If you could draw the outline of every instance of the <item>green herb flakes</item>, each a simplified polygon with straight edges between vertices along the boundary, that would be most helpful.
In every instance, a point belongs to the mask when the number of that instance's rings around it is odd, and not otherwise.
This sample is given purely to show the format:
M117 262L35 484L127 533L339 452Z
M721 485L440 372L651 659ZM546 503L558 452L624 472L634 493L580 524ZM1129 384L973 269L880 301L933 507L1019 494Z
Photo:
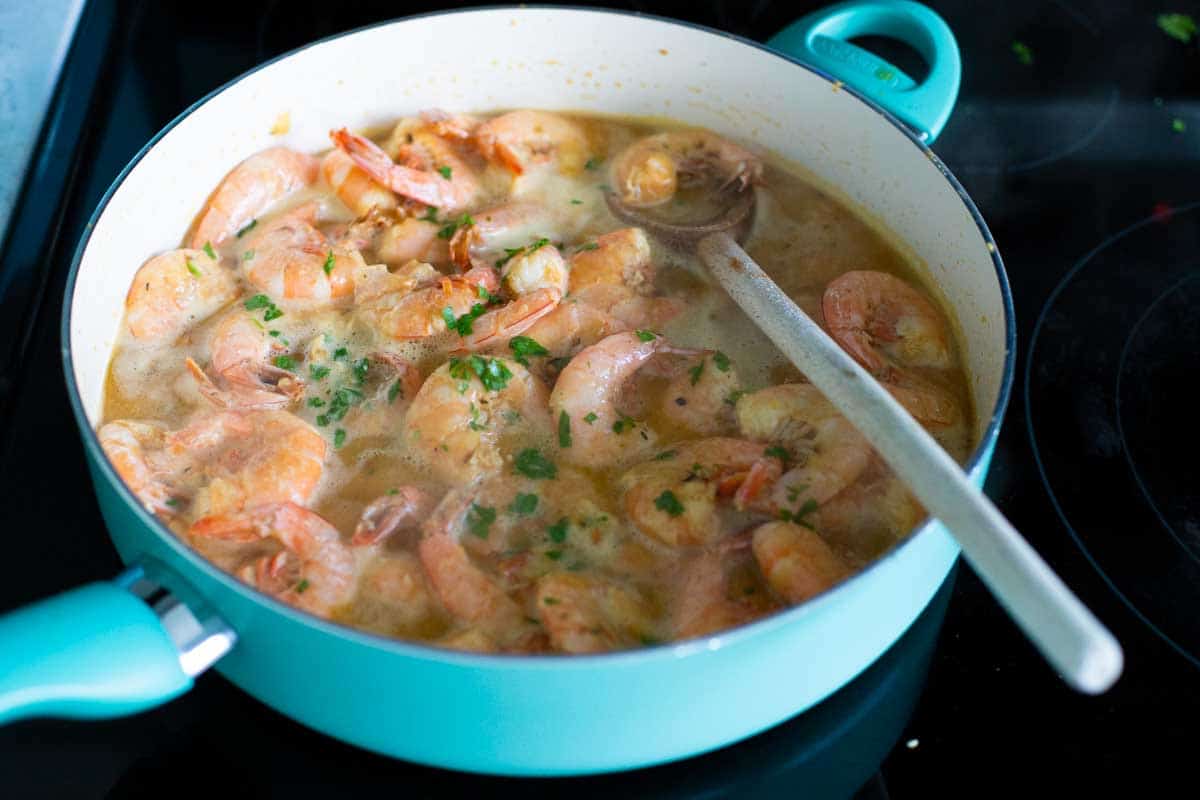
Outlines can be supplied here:
M483 315L487 309L483 304L475 303L467 313L456 318L453 309L448 306L442 309L442 316L449 330L456 331L462 338L472 334L474 320Z
M1165 13L1157 15L1157 26L1167 35L1185 44L1190 43L1198 31L1197 23L1190 15L1178 13Z
M557 468L555 464L544 457L537 449L528 448L521 451L514 460L515 469L521 474L534 479L554 479L557 474Z
M557 544L563 543L567 536L569 523L567 518L563 517L557 522L547 528L547 534L551 541Z
M325 365L310 364L309 369L310 377L314 380L322 380L329 375L331 368Z
M490 527L495 521L497 515L495 508L481 506L473 502L467 514L466 522L469 532L482 539L487 539Z
M564 409L560 413L558 421L558 439L560 448L570 448L572 445L572 441L570 429L570 417Z
M369 372L370 367L368 358L364 357L352 363L352 372L355 383L361 386L365 381Z
M394 404L395 400L401 395L402 389L401 381L398 378L389 388L387 394L387 401L389 405Z
M641 342L649 342L654 340L658 337L654 332L647 330L640 329L636 331L636 335Z
M508 508L508 512L518 515L529 515L534 513L538 507L539 499L536 494L518 493Z
M344 445L346 438L346 430L339 428L335 430L333 441L335 449L339 449Z
M185 264L188 271L197 278L202 277L203 273L194 263L190 258L185 258Z
M474 225L474 219L468 214L463 214L459 219L451 221L444 225L437 233L438 238L447 240L453 237L456 232L461 228L466 228Z
M438 167L436 171L446 180L450 180L452 175L452 167L444 165Z
M727 355L720 351L715 351L712 356L714 364L720 372L728 372L731 365L731 361Z
M424 221L434 223L438 223L437 214L438 208L430 205L423 216L419 218L419 221Z
M520 335L512 338L509 342L509 347L512 351L517 362L525 366L529 366L528 357L533 356L545 356L550 353L547 349L531 337Z
M1179 118L1173 118L1171 125L1173 132L1178 133L1182 133L1186 131L1187 127L1185 121Z
M323 265L323 271L328 277L332 272L335 265L335 259L333 251L329 250Z
M242 257L244 261L248 261L252 260L255 256L255 249L249 249L244 252Z
M334 350L332 357L335 360L345 360L348 356L348 349L344 347L339 347Z
M246 234L256 227L258 223L257 219L252 219L250 222L236 232L236 238L242 238Z
M654 501L655 507L673 517L677 517L683 514L685 509L674 493L669 490L665 490Z
M578 199L572 198L569 202L573 205L580 205L584 202L583 201Z
M703 373L705 363L703 360L698 364L690 369L689 368L690 382L692 386L696 386L700 380Z
M1027 66L1032 65L1034 61L1033 50L1026 44L1019 41L1013 41L1010 49L1020 64Z
M310 397L307 402L307 405L312 408L320 408L325 406L325 401L318 397Z
M633 428L636 423L633 419L622 415L618 420L613 423L612 427L613 433L620 434Z
M599 417L593 412L589 412L584 418L585 422L590 425L594 423Z
M310 582L306 578L301 580L296 584L295 590L298 594L302 594L309 588Z
M670 450L661 452L654 456L654 460L661 461L669 460L673 458L678 454L678 450Z
M275 366L285 370L294 370L296 365L294 358L288 355L281 355L273 358L272 362Z
M584 168L588 170L593 171L597 169L602 162L602 159L594 157L590 157L585 163Z
M546 558L551 560L556 561L561 559L563 554L561 550L547 550L544 554Z
M203 247L203 249L206 254L212 260L218 260L217 255L211 243L206 241Z

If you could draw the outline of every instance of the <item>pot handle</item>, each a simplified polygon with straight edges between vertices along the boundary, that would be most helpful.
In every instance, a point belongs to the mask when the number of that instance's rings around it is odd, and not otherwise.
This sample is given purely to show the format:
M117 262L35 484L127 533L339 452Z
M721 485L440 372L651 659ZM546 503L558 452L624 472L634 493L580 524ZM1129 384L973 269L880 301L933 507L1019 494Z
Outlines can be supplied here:
M79 587L0 616L0 725L30 716L55 716L79 718L105 718L135 713L172 699L192 687L193 678L231 649L237 635L214 614L197 615L174 596L146 578L141 567L133 567L111 582L98 582Z
M926 143L931 143L940 133L947 121L957 98L961 77L961 59L956 41L949 27L937 13L922 4L908 0L850 0L807 15L778 33L767 42L769 46L842 80L917 130ZM915 48L929 65L929 75L919 84L892 64L849 42L852 37L878 35L897 39Z

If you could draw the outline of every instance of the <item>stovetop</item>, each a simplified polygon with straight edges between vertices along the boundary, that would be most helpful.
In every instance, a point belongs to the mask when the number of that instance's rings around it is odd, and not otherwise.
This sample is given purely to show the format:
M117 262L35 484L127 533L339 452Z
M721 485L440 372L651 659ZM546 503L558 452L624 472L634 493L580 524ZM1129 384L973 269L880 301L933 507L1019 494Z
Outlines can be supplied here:
M1053 675L965 566L959 572L924 692L911 720L862 797L994 796L1062 789L1105 796L1124 780L1140 779L1145 793L1191 780L1200 656L1200 512L1192 454L1200 443L1189 417L1200 335L1194 301L1200 298L1200 49L1169 35L1155 20L1161 9L1091 0L1013 0L1000 4L931 2L955 31L963 52L964 76L958 108L935 148L978 203L1002 251L1013 288L1018 321L1018 382L985 488L1005 513L1120 639L1128 656L1125 676L1099 699L1075 695ZM0 610L113 573L121 567L103 531L67 403L60 369L58 323L63 283L74 247L100 196L128 159L164 124L202 95L263 60L325 35L426 8L426 4L244 0L183 7L132 0L92 0L87 6L0 257L0 525L6 546L0 562ZM138 797L191 787L296 798L361 787L426 797L502 791L649 796L803 796L803 774L789 748L806 735L803 722L788 723L737 748L689 762L686 769L565 784L496 782L393 763L334 742L276 715L214 673L182 700L130 719L98 723L39 720L0 729L0 778L12 797ZM762 40L821 3L712 2L614 2L607 5L686 19ZM905 50L874 42L905 69L920 70ZM1198 4L1178 3L1172 10L1200 15Z

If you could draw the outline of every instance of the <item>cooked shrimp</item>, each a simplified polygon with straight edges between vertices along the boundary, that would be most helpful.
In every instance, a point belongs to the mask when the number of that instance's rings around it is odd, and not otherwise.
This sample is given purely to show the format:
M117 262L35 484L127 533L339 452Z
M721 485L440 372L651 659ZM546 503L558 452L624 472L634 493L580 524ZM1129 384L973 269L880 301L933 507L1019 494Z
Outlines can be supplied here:
M354 589L355 561L351 553L342 543L337 529L318 514L292 502L278 502L251 507L235 513L202 517L189 528L188 535L194 539L215 539L240 543L250 543L268 539L276 540L284 549L276 554L259 558L238 571L239 578L287 603L327 618L334 609L350 600Z
M789 603L797 604L825 591L848 576L850 571L842 560L817 533L794 523L783 521L774 521L758 527L753 534L753 553L768 583L772 589Z
M503 455L500 448L501 438L523 432L541 433L550 430L546 410L546 389L524 366L506 359L472 356L466 359L454 359L435 370L425 381L405 416L404 435L411 449L421 456L439 479L452 484L461 485L500 466Z
M169 465L164 461L162 451L165 444L166 427L158 423L120 420L101 425L98 435L101 447L121 478L147 509L155 513L171 514L179 501L175 491L168 483Z
M622 501L627 517L643 533L671 547L703 545L717 540L728 532L721 506L725 499L735 509L745 508L749 502L778 481L781 470L777 459L765 456L762 444L733 438L710 438L687 442L673 447L653 459L632 468L621 477Z
M734 403L741 384L730 359L723 353L716 351L682 363L669 383L662 399L662 413L692 432L702 435L716 435L730 432L734 426Z
M405 552L396 552L371 558L362 571L355 600L356 622L365 622L389 635L417 635L422 628L438 616L438 604L427 584L421 562L412 554Z
M594 284L572 293L524 333L546 348L552 357L570 356L613 334L636 329L658 330L684 309L683 303L675 298L651 297L636 294L626 287L601 284Z
M769 610L762 602L751 602L751 596L744 594L732 598L726 554L712 549L702 551L683 565L676 580L676 589L672 612L673 638L683 639L703 636L748 622Z
M449 261L449 249L447 240L438 235L444 226L430 221L414 218L408 218L398 223L390 225L384 229L375 246L375 252L378 259L390 265L397 266L405 264L411 261L442 264Z
M365 303L360 307L381 333L398 340L426 338L447 331L447 314L456 318L467 313L498 287L498 278L494 270L488 267L475 268L462 275L446 277L429 266L417 264L413 269L398 277L379 274L376 284L369 290L374 296L368 298L365 286L361 297ZM406 290L406 287L415 283L419 288ZM422 283L430 278L429 284Z
M563 238L558 214L553 213L543 205L525 201L513 201L472 215L457 226L450 240L449 249L451 258L463 271L475 266L492 266L498 261L508 261L517 253L534 250L553 239Z
M544 576L538 582L535 596L537 613L555 649L569 653L595 653L637 645L655 634L652 611L647 602L636 589L598 576L559 572Z
M396 196L389 188L373 180L369 174L358 166L352 158L341 150L335 148L328 153L321 162L321 174L340 200L355 214L360 216L368 213L373 209L391 209L397 206Z
M254 233L248 244L252 249L252 257L243 259L243 271L248 283L280 304L300 308L321 307L349 299L354 289L353 271L364 262L358 252L333 245L311 222L316 209L304 207L277 219Z
M230 271L208 257L203 250L179 249L155 256L143 264L134 277L125 301L125 316L129 331L136 339L153 344L169 344L194 325L210 316L238 296L239 290L236 279Z
M822 302L824 318L832 336L841 346L873 374L886 380L894 367L949 368L953 363L948 326L935 305L919 291L895 276L882 272L861 270L848 272L830 282L826 288Z
M570 291L577 292L585 287L600 285L624 286L640 294L646 294L653 290L654 273L649 240L641 228L624 228L604 234L574 253L571 258Z
M222 180L208 200L197 219L190 241L191 248L201 248L208 242L215 246L240 230L272 205L294 191L310 185L317 180L318 162L314 157L282 147L273 147L250 156L231 170Z
M495 641L509 642L528 627L520 608L487 573L474 564L453 533L471 506L468 493L452 491L445 497L424 527L424 534L418 545L418 555L437 596L452 615L479 629Z
M743 436L782 448L780 455L787 470L772 488L765 501L771 510L797 513L827 501L859 478L870 463L873 452L868 442L815 387L809 384L785 384L769 387L743 396L737 401L736 416Z
M557 306L562 296L558 289L540 288L527 294L521 295L498 308L485 313L474 322L472 333L463 338L462 345L469 350L481 350L505 346L513 337L523 333Z
M499 649L495 642L485 633L477 628L469 628L446 635L434 643L448 649L478 653L497 653Z
M520 175L540 164L554 163L562 172L575 173L582 168L587 157L588 143L583 129L573 121L553 113L534 110L518 110L495 117L478 126L473 133L478 150L489 160L500 164L516 175Z
M350 543L354 547L377 545L403 529L416 530L434 508L434 498L428 493L414 486L404 486L371 502L363 511Z
M401 158L422 161L421 168L395 162L378 145L366 138L343 129L331 131L330 136L336 147L347 154L370 178L398 194L448 213L452 213L470 206L479 194L480 186L472 169L442 140L431 133L421 137L419 144L421 152L410 151Z
M168 436L167 452L173 455L189 455L198 467L191 472L194 479L207 481L197 493L193 506L197 516L227 514L255 505L289 502L304 506L315 490L323 472L326 444L321 434L299 418L285 411L271 410L215 412Z
M893 546L899 536L914 529L926 513L904 485L880 460L876 459L860 480L817 509L812 515L805 518L822 537L841 552L861 564L873 559Z
M216 405L226 408L283 408L298 398L305 388L303 382L293 373L275 366L269 360L278 344L257 321L240 310L228 316L217 325L210 344L211 354L210 369L216 380L211 379L190 357L186 361L187 368L195 379L202 394Z
M701 175L714 173L722 188L734 186L739 190L761 180L763 167L760 159L749 151L708 131L698 130L683 130L651 135L633 143L614 159L611 170L611 180L619 199L627 206L642 208L660 205L672 199L679 188L694 184Z
M625 385L654 355L662 353L692 353L673 346L662 337L649 334L649 339L631 332L612 335L581 351L562 369L550 397L550 408L553 419L568 418L574 440L573 446L562 451L563 459L575 465L599 467L636 459L644 455L653 444L652 432L625 416L617 407L617 398Z

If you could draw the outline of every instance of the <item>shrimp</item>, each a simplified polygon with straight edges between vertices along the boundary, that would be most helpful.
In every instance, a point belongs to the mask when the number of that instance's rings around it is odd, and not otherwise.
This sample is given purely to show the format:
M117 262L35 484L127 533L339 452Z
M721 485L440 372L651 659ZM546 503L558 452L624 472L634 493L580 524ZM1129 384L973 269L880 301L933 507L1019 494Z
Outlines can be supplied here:
M474 140L479 151L490 161L500 164L516 175L521 175L538 165L553 163L563 172L573 174L581 170L587 157L588 142L583 129L576 123L562 116L548 112L533 110L517 110L489 119L474 129Z
M98 436L102 449L123 481L148 510L157 514L171 514L179 501L178 496L167 480L171 465L161 457L166 435L166 427L156 422L141 422L129 420L120 420L107 423L99 429Z
M651 607L637 590L614 581L596 576L561 572L544 575L538 582L535 596L537 613L549 637L551 645L557 650L569 653L596 653L636 645L655 634Z
M822 301L823 315L833 338L861 364L873 374L886 380L896 367L951 368L953 363L948 326L935 305L919 291L895 276L878 271L850 271L828 283Z
M294 401L303 393L304 383L293 373L272 365L269 360L277 342L248 314L237 312L228 316L217 325L212 338L210 368L216 379L215 383L190 357L184 363L197 382L201 393L214 404L227 408L282 408Z
M278 542L284 549L272 555L260 557L237 572L239 578L289 604L323 617L350 600L355 586L355 559L342 543L337 529L320 515L295 503L279 502L259 505L229 514L208 516L196 521L187 532L192 539L213 539L247 544L269 539Z
M804 520L820 532L825 540L858 563L867 563L892 547L899 538L916 527L926 514L904 484L877 458L860 480L820 507Z
M787 470L771 489L765 503L773 511L788 511L794 514L808 513L813 507L826 502L859 478L871 462L873 451L868 442L815 387L809 384L785 384L769 387L740 397L734 410L743 436L781 448L780 455Z
M563 239L559 216L540 204L527 201L513 201L472 215L458 223L450 239L449 250L451 260L463 270L476 266L490 266L499 261L510 261L516 254L535 250L553 239Z
M238 296L239 290L236 279L231 272L209 258L203 250L181 249L154 256L143 264L134 277L125 301L125 318L130 334L138 340L154 345L169 344L195 324L207 318Z
M744 591L738 596L732 596L731 583L724 550L729 548L703 550L683 566L675 581L676 588L672 611L673 638L682 639L704 636L746 623L771 610L770 604L755 600L757 593L748 594ZM736 545L742 547L740 540Z
M255 154L240 163L225 176L209 198L196 221L190 241L190 247L199 249L209 242L215 246L240 230L268 208L289 194L314 183L318 175L318 162L314 157L282 147L273 147Z
M419 167L395 162L373 141L343 129L331 131L330 136L336 147L345 153L373 180L402 196L439 209L446 213L452 213L470 206L480 192L480 186L473 170L442 140L430 132L411 134L419 138L414 147L400 156L403 160L418 163Z
M464 338L464 346L471 351L505 345L513 337L522 333L557 306L567 289L567 267L558 249L542 240L538 245L524 248L501 265L501 285L514 299L498 308L485 313L474 322L472 332Z
M675 298L651 297L635 294L626 287L601 284L595 284L574 292L524 332L548 350L550 357L569 356L613 334L636 329L658 329L683 310L683 303Z
M760 526L754 530L752 544L753 553L770 587L790 604L799 604L832 587L850 574L850 570L842 560L817 533L792 522L774 521Z
M272 410L220 411L203 417L166 438L166 451L173 456L189 455L197 467L189 473L208 482L197 493L193 505L197 516L229 514L251 506L287 502L304 506L315 490L323 472L326 444L322 435L302 420L286 411Z
M568 418L574 446L562 450L563 459L574 465L600 467L640 458L653 443L650 432L617 410L617 398L623 387L651 358L660 353L691 353L670 345L664 338L650 334L648 340L630 331L612 335L581 351L560 373L549 400L552 419Z
M662 398L662 413L693 433L708 436L727 433L734 427L734 403L740 388L740 380L729 358L723 352L715 351L701 356L686 363L670 381Z
M414 486L404 486L394 492L380 497L367 505L363 512L350 543L352 547L373 546L379 544L404 529L414 529L427 517L434 507L433 497L426 492Z
M452 533L471 507L470 493L452 490L443 500L424 526L423 535L418 545L418 556L434 591L448 611L457 618L479 629L495 641L510 641L528 628L521 609L488 574L476 565Z
M344 152L335 148L328 153L321 162L321 175L345 206L357 215L362 216L374 209L390 210L397 207L396 196L389 188L375 181Z
M367 623L389 635L411 635L419 633L421 628L439 615L438 604L427 584L420 561L411 553L401 552L377 556L369 561L362 570L354 603L357 624Z
M778 481L781 471L778 459L766 457L762 444L738 439L717 437L686 442L661 453L652 460L633 467L621 477L622 503L627 517L641 532L664 544L673 547L704 545L720 539L728 530L720 502L731 498L733 509L744 509L755 497Z
M331 244L325 236L311 224L316 207L306 206L275 220L255 233L250 242L252 257L243 259L243 271L248 283L282 305L303 308L322 307L348 300L355 286L352 277L355 268L364 264L359 252Z
M398 340L422 339L447 331L447 316L455 318L466 314L498 288L498 277L491 267L480 267L458 276L444 276L429 266L414 263L412 268L390 277L383 273L376 274L374 285L369 288L364 280L363 290L359 295L362 309L381 333ZM361 271L357 274L367 279L368 274ZM419 288L407 289L414 285Z
M739 190L761 181L763 168L761 160L751 152L710 132L701 130L681 130L651 135L634 142L614 159L611 169L611 180L618 198L627 206L645 208L661 205L672 199L679 188L695 184L698 177L706 173L714 173L719 180L721 189L732 186Z
M398 266L413 261L428 263L445 263L449 261L449 242L438 234L444 227L431 221L414 218L408 218L398 223L390 225L384 229L375 248L375 252L378 259L390 265Z
M646 294L653 290L654 274L649 239L641 228L625 228L606 233L573 254L571 258L570 289L573 293L592 285L605 285L624 286L640 294Z
M411 449L423 458L439 480L456 485L464 484L484 473L493 471L501 465L501 438L532 430L540 434L549 430L545 387L520 364L506 359L472 356L466 359L452 359L435 370L424 382L405 415L404 436Z

